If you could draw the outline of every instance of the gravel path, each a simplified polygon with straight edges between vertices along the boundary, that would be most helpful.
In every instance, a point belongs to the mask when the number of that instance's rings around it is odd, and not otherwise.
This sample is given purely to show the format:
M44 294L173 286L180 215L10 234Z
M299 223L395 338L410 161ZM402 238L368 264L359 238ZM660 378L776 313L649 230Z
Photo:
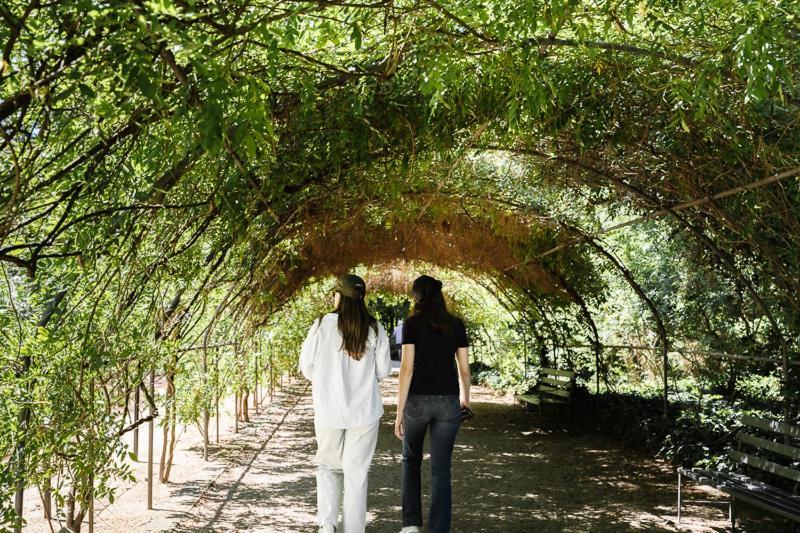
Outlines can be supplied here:
M473 408L477 418L461 427L454 455L454 533L490 532L509 533L664 531L708 532L728 530L724 512L712 507L688 505L679 528L675 518L676 480L674 468L591 433L565 431L556 423L542 424L518 406L482 387L473 388ZM316 533L313 416L308 383L294 380L276 394L274 402L265 405L238 434L233 433L232 401L225 404L220 444L212 446L209 462L203 461L200 434L192 427L185 428L179 444L171 483L156 483L154 509L146 511L146 462L136 462L137 483L121 485L115 504L99 502L95 530L101 532L142 532L249 531L279 533ZM370 477L368 533L396 533L400 528L400 502L401 444L393 435L397 381L395 376L382 384L386 407ZM740 532L789 531L786 524L742 505ZM26 499L27 532L48 533L59 530L60 524L42 519L39 497L32 491ZM722 499L720 494L687 483L686 499ZM429 462L423 464L423 490L430 490ZM156 440L156 458L160 452L160 434Z
M706 506L688 506L680 528L675 521L675 470L663 463L623 449L595 435L569 433L558 429L543 430L531 415L479 386L472 397L476 419L461 428L454 457L454 533L468 532L655 531L724 531L727 525L722 511ZM188 512L182 513L176 531L215 531L314 532L315 480L311 458L314 452L312 409L307 385L298 381L289 386L288 393L258 417L248 432L236 440L241 451ZM397 532L400 528L400 444L392 434L396 377L383 384L387 406L370 475L368 533ZM765 522L762 516L744 509L742 531L780 531L785 524ZM686 498L720 498L697 487L688 487ZM423 488L430 485L425 462L423 466Z

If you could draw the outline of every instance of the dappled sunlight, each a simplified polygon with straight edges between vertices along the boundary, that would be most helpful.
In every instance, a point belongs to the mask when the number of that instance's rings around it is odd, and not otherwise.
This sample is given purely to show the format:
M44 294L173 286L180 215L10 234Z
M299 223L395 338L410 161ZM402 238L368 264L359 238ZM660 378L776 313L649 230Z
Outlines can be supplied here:
M611 531L723 531L726 525L725 515L715 508L691 506L679 528L675 516L675 473L668 465L618 446L598 436L540 427L529 413L480 387L476 387L475 419L462 426L454 451L453 462L454 533L473 531L513 533ZM241 438L247 441L247 448L201 498L190 519L184 519L178 531L227 530L315 532L316 493L314 463L313 411L303 383L292 383L290 392L301 395L297 402L287 397L280 405L254 422L256 431ZM370 471L367 532L396 533L400 526L401 443L393 435L395 379L384 381L386 412L381 422L378 445ZM423 465L423 506L429 505L430 463L427 453ZM703 490L689 487L686 492L696 497Z
M299 532L314 527L313 416L304 383L282 379L298 372L297 354L313 320L330 311L332 279L348 272L365 273L365 306L394 338L392 356L402 353L400 321L409 316L408 284L416 274L441 275L449 309L464 320L472 380L510 396L475 388L475 419L462 427L455 450L456 531L706 531L725 527L724 514L688 504L685 524L674 523L676 469L662 461L726 469L734 459L744 474L771 464L736 456L736 431L747 412L797 426L800 417L800 0L665 0L522 2L471 0L134 0L0 0L0 460L0 530L160 530L238 530ZM401 445L392 435L393 385L390 380L370 491L370 531L397 530ZM569 404L563 419L538 419L514 404L513 393L534 405ZM259 388L283 388L276 402L259 414ZM779 523L744 508L742 529ZM220 403L234 404L235 423L222 436ZM361 337L342 312L341 332ZM799 501L800 470L788 476ZM785 503L750 499L773 512ZM692 485L686 495L708 494Z

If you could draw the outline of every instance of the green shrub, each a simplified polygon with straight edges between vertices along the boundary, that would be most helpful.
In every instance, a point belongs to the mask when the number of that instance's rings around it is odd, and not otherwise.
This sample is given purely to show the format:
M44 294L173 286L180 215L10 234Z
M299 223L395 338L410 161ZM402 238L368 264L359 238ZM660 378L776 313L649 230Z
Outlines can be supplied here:
M630 393L605 393L598 396L590 395L587 389L579 387L573 397L573 413L580 413L584 424L628 446L646 450L676 465L716 468L728 468L727 452L735 442L734 433L741 425L741 417L746 414L769 418L779 418L780 406L777 401L766 409L756 408L742 400L731 402L718 395L706 395L683 392L682 396L689 399L671 403L667 417L663 414L663 399L655 394L645 395Z

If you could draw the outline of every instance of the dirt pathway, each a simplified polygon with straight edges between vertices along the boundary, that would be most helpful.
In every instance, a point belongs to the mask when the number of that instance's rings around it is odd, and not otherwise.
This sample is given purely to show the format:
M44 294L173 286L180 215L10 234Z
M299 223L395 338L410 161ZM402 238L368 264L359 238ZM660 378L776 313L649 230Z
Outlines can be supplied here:
M454 457L454 533L470 532L653 531L724 531L727 525L722 511L706 506L688 506L679 528L675 519L675 473L670 466L624 449L595 435L574 435L559 430L543 431L529 414L479 387L472 398L476 419L461 429ZM253 428L236 441L242 450L188 511L172 518L179 524L173 531L212 531L315 532L315 478L311 458L314 452L312 409L306 383L294 383L284 397L254 422ZM383 385L388 407L381 425L378 447L370 475L368 532L391 533L400 530L400 444L392 434L396 379L390 379ZM783 524L771 525L744 509L742 531L779 531ZM716 497L697 488L689 487L687 499ZM429 487L428 462L423 464L423 487Z

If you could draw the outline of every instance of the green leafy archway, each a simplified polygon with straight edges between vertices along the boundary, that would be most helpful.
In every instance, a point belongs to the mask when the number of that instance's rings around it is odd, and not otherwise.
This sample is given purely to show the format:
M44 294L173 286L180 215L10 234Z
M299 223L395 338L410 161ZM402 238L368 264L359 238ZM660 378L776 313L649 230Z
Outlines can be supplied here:
M781 360L787 417L795 400L789 364L796 358L800 325L798 187L800 153L797 0L765 2L702 1L532 2L412 1L362 2L182 1L9 1L0 6L0 133L0 264L4 269L0 432L1 486L18 489L50 479L71 464L70 498L104 497L104 480L124 472L96 468L117 451L112 436L131 427L116 409L138 388L149 368L174 368L179 346L258 338L258 324L312 275L328 273L358 262L350 253L382 262L406 256L389 244L396 238L417 247L411 257L491 274L519 309L557 321L562 311L582 323L598 351L597 310L610 290L600 274L608 268L632 287L648 317L646 337L665 354L675 340L705 348ZM559 344L571 341L546 328L538 333ZM637 254L642 242L662 247ZM5 522L13 522L13 509L3 507ZM451 256L433 244L451 243ZM87 423L99 432L85 439Z

